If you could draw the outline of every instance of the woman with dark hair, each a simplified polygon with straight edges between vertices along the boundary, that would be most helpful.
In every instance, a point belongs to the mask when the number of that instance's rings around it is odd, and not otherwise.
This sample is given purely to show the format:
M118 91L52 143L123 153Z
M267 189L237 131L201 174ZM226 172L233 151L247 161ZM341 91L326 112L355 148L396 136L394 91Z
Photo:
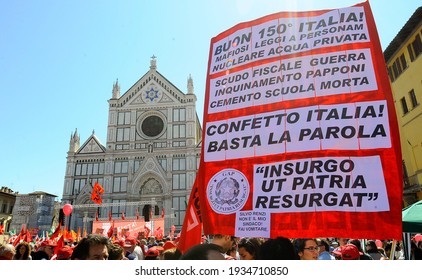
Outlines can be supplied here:
M240 260L255 260L257 259L259 254L260 246L262 244L261 239L257 238L242 238L239 242L237 246L238 247L237 249L239 254Z
M31 247L29 243L25 242L20 242L16 247L16 253L13 259L16 260L32 260L31 251Z
M289 238L283 237L278 237L274 239L269 239L264 242L260 247L259 258L257 259L264 260L296 260L298 259L296 255L294 247L292 243Z
M422 260L422 240L421 240L417 242L417 244L413 242L411 243L414 244L415 244L414 249L414 259L417 260Z
M378 249L378 248L375 241L373 240L368 240L366 244L366 253L367 253L371 256L373 260L380 260L380 259L385 257L386 256L382 255Z
M309 238L305 238L303 239L296 239L294 242L294 246L297 255L300 260L318 260L318 259L320 248L316 239Z
M221 247L215 244L198 244L188 249L180 258L180 260L225 260L224 254L220 252Z

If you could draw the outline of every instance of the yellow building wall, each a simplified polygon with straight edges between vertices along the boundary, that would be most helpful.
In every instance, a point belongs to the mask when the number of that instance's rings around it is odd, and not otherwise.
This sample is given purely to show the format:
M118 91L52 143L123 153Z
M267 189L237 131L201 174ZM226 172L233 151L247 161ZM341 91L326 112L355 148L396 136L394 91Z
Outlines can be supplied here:
M422 184L422 53L412 62L407 48L410 43L414 41L417 34L422 37L422 25L420 25L407 40L403 43L401 47L389 61L387 66L391 67L395 60L404 53L408 66L395 81L392 82L392 88L393 94L399 126L403 160L404 160L411 185L418 184ZM414 108L409 94L412 89L414 90L418 103ZM401 100L404 96L406 100L409 112L404 113Z

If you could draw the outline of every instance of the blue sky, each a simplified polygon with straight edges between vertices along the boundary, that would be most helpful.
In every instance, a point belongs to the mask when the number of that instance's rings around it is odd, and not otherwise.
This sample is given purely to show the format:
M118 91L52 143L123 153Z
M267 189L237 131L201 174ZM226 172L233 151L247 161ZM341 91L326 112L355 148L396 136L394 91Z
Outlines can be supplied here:
M207 63L211 38L241 22L249 21L275 12L316 10L347 7L364 1L342 0L260 0L166 1L162 0L148 1L119 1L81 0L65 1L43 0L37 1L24 0L20 1L0 1L0 132L0 184L23 194L35 191L44 191L62 197L67 152L71 133L77 128L81 138L81 144L94 132L105 146L108 115L108 104L113 84L118 78L122 94L149 70L149 62L152 55L157 56L157 70L185 93L187 77L192 74L197 100L198 115L202 123ZM370 0L383 51L421 4L419 0L389 1L381 0Z

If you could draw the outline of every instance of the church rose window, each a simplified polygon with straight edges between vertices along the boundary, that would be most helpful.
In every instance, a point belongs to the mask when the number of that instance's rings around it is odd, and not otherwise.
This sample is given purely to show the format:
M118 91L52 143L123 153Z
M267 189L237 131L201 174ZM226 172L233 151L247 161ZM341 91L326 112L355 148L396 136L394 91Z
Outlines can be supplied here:
M144 119L141 126L142 132L144 134L149 137L155 137L161 134L164 128L164 123L162 119L158 116L152 115L154 116L149 116Z

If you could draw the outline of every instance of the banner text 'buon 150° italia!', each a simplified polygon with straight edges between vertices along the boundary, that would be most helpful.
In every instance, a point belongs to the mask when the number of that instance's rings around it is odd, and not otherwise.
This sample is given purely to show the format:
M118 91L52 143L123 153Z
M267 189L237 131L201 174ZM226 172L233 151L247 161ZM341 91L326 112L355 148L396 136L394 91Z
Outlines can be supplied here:
M210 48L204 116L203 143L200 166L195 185L199 198L200 212L205 234L227 234L242 237L333 237L395 239L401 239L402 170L398 128L391 90L373 16L368 1L345 8L305 12L281 12L239 24L213 38Z

